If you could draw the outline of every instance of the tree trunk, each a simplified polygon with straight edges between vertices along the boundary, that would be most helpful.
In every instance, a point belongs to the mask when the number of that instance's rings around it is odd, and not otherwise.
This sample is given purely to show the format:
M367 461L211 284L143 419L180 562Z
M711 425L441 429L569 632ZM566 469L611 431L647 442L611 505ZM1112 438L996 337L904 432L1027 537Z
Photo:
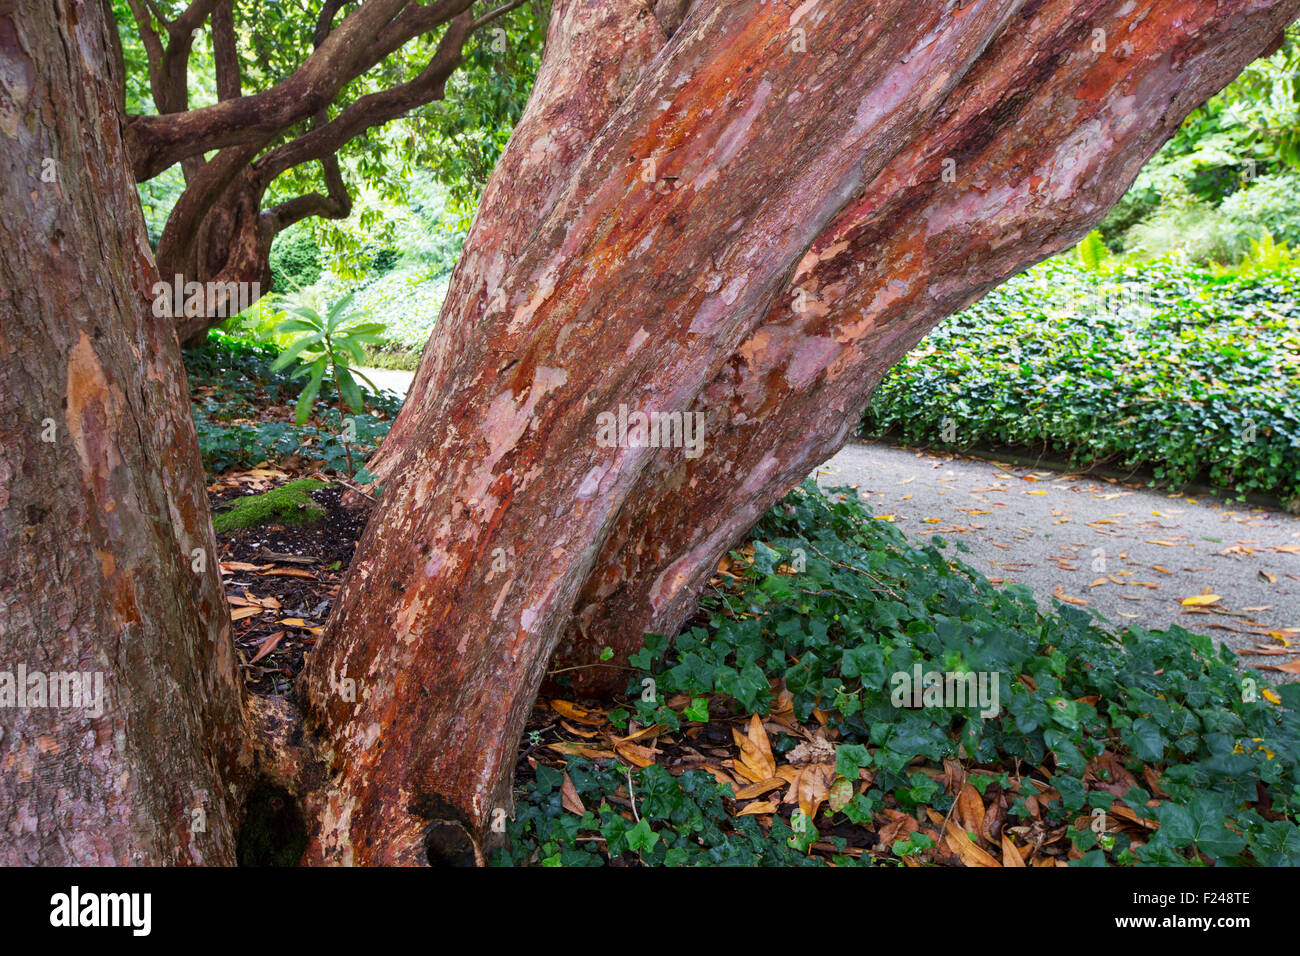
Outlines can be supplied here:
M506 813L517 740L554 648L567 635L564 660L586 665L608 643L624 658L645 630L673 631L690 612L697 589L723 552L779 495L846 440L876 381L930 326L1004 278L1075 241L1102 216L1181 118L1261 53L1300 9L1300 0L1137 2L1130 0L987 0L928 6L898 0L696 4L670 38L642 4L626 4L626 19L598 21L577 1L556 6L544 74L580 79L556 91L543 82L489 187L410 397L376 465L386 488L302 684L309 720L325 739L333 782L308 855L313 861L400 862L475 858L498 811ZM703 414L703 447L654 448L605 430L635 412ZM609 682L594 668L589 687Z
M0 864L185 864L234 862L236 819L252 758L197 445L175 329L152 314L153 266L125 151L104 5L97 0L0 0L0 307L0 635L0 801L6 820Z
M553 661L577 693L600 696L627 686L627 656L641 647L644 633L674 634L694 611L697 596L724 552L734 546L779 496L838 450L852 434L878 382L939 320L973 302L996 284L1079 240L1128 189L1146 159L1175 131L1185 115L1224 85L1297 13L1294 5L1254 11L1242 3L1234 16L1215 15L1215 3L1132 10L1129 30L1103 10L1081 20L1077 4L1030 4L989 47L920 138L907 143L810 248L768 314L696 399L708 421L709 453L693 460L659 451L626 501L586 583ZM943 175L945 160L953 159L951 183ZM606 646L615 652L606 664L599 661Z

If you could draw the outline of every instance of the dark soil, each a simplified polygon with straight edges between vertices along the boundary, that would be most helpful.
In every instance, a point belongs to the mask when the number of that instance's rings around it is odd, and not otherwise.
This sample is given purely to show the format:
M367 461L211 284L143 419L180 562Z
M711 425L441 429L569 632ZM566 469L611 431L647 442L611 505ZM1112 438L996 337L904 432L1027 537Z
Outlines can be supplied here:
M290 696L296 676L328 615L373 503L336 483L311 495L327 511L324 519L306 526L265 525L217 535L223 582L233 613L239 614L250 598L272 606L234 622L235 641L242 655L246 681L250 691L260 696ZM213 511L245 494L244 489L226 488L209 494ZM266 642L281 634L268 654L252 662Z

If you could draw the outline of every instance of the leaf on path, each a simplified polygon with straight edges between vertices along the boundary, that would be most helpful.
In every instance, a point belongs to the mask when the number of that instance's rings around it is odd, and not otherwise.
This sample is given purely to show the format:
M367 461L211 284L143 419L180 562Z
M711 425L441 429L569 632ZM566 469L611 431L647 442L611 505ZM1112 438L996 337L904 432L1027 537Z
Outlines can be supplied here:
M1187 607L1201 607L1211 605L1220 601L1222 596L1211 593L1202 593L1202 594L1190 596L1181 600L1181 605Z
M1053 591L1053 596L1058 599L1066 603L1078 606L1088 606L1090 602L1088 600L1068 595L1063 591L1063 585L1057 584Z
M1279 665L1259 664L1254 664L1250 666L1258 669L1276 671L1291 674L1300 674L1300 656L1284 664Z

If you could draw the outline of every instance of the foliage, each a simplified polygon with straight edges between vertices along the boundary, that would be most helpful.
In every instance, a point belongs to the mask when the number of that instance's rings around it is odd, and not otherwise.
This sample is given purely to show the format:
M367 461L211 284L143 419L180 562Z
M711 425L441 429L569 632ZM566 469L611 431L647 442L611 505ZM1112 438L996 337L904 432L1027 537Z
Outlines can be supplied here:
M269 524L295 525L310 524L325 517L325 509L313 500L310 493L328 487L325 482L313 479L298 479L263 493L239 497L229 509L215 515L212 523L216 532L225 533L238 529L261 526Z
M327 372L338 393L340 413L345 402L356 414L364 411L364 399L353 375L364 378L349 362L364 362L364 345L378 340L384 328L382 323L361 321L361 314L351 309L353 296L349 294L338 300L321 316L312 297L304 295L295 300L283 297L277 300L288 317L275 328L278 334L299 333L276 359L271 368L278 371L297 361L298 368L290 378L307 377L307 383L300 394L296 410L297 424L304 424L310 414Z
M447 84L445 98L415 108L404 117L365 131L345 143L336 153L354 201L354 212L346 221L312 220L315 241L341 273L354 280L368 275L374 258L386 248L401 249L391 209L421 202L417 184L420 171L449 193L459 227L467 227L479 194L526 103L538 67L550 11L549 0L534 0L495 19L467 40L463 62ZM234 11L242 95L254 95L288 79L312 51L318 5L286 4L278 0L243 0ZM444 30L437 30L409 41L348 85L329 108L333 117L360 98L412 81L430 61ZM127 0L110 0L123 50L128 113L155 113L144 45ZM167 218L186 184L175 166L139 188L152 242L156 244ZM217 102L211 31L196 31L187 72L189 108L199 108ZM313 192L328 193L320 163L310 161L278 175L265 199L268 206ZM172 19L188 5L180 0L160 0L155 10ZM269 144L274 147L306 132L311 122L306 120ZM475 11L482 16L497 5L481 1Z
M1233 266L1212 265L1211 272L1216 277L1236 277L1289 271L1300 264L1300 257L1288 247L1287 243L1276 243L1270 232L1264 232L1259 240L1250 240L1250 249L1241 262Z
M1103 464L1149 468L1156 482L1177 486L1199 479L1238 493L1264 493L1291 500L1300 496L1300 310L1292 275L1261 269L1219 278L1158 263L1094 274L1061 259L1046 262L1001 286L972 307L947 319L887 374L876 391L863 422L863 435L957 448L1009 446L1068 457L1072 466ZM1277 256L1261 242L1258 254Z
M272 291L285 294L306 288L316 283L321 275L320 251L309 226L299 224L278 235L273 242L269 258L272 275Z
M891 808L950 814L954 799L934 780L937 772L957 762L986 798L1004 794L1010 806L1004 826L1063 833L1076 865L1300 864L1300 683L1253 694L1228 651L1184 630L1108 632L1078 609L1058 604L1052 613L1040 613L1031 591L1021 586L995 587L978 572L946 555L942 539L914 546L888 522L873 521L850 488L824 495L810 481L771 511L754 530L753 556L731 555L743 573L737 586L705 596L696 623L674 641L652 636L631 663L644 670L628 682L639 723L680 727L684 716L661 702L674 695L706 698L710 713L769 713L778 687L792 694L796 720L824 719L835 743L837 777L871 781L837 812L824 809L811 831L870 826ZM654 864L706 861L787 862L791 829L775 815L766 855L749 816L725 821L715 801L730 799L729 789L688 773L675 779L653 766L635 776L640 818L636 824L605 806L626 774L589 768L575 759L567 770L589 811L582 817L562 811L557 773L538 766L537 780L525 787L510 832L514 847L498 861L591 865L607 859ZM926 670L998 675L997 714L983 715L980 707L897 706L890 690L896 675L913 673L915 664ZM1100 835L1089 824L1098 807L1118 818L1155 820L1154 829L1111 825ZM893 844L894 856L923 855L928 842L917 834ZM638 699L647 673L658 683L654 701ZM771 746L783 752L795 742L779 734ZM582 842L592 832L606 841Z
M440 313L452 269L456 264L466 233L449 205L448 191L426 173L415 174L409 187L412 198L409 205L380 203L391 226L391 246L365 245L365 250L373 250L367 266L359 270L345 261L335 260L313 291L328 299L353 292L358 310L386 323L382 341L365 347L365 365L413 369ZM255 332L266 335L265 327Z
M1170 184L1160 203L1149 216L1128 229L1123 238L1123 249L1130 258L1137 261L1166 257L1172 257L1191 264L1206 265L1213 262L1234 263L1244 255L1252 238L1258 237L1262 230L1259 225L1235 220L1219 209L1192 195L1182 181L1174 180Z
M1193 263L1231 262L1246 252L1247 242L1265 228L1289 243L1300 240L1295 231L1300 219L1300 192L1296 188L1300 157L1300 27L1287 29L1282 46L1274 55L1255 61L1231 84L1192 113L1139 174L1133 186L1104 220L1099 230L1111 250L1151 259L1180 249Z
M1261 177L1225 199L1218 209L1226 218L1237 224L1242 231L1264 229L1277 240L1294 245L1300 242L1300 173L1289 170L1278 174Z
M192 406L204 469L210 474L298 457L319 462L322 470L343 473L348 459L340 439L344 425L337 411L317 398L311 423L299 427L291 420L290 409L302 391L302 383L271 367L281 350L273 344L252 342L214 331L201 345L184 351L184 360L192 390ZM401 403L399 397L384 391L369 396L372 412L348 418L356 438L350 446L364 457L372 453L387 432ZM269 414L278 411L283 420Z
M789 844L795 833L779 817L767 834L753 817L732 818L723 802L732 798L731 788L718 784L709 774L691 770L675 778L657 764L626 773L619 767L603 766L577 756L563 772L541 764L534 779L524 785L515 818L506 827L512 846L494 855L492 865L503 866L535 863L545 866L602 866L609 860L649 866L713 866L816 865L816 861ZM640 819L631 820L614 809L608 801L631 778ZM565 771L569 776L579 797L588 808L580 818L564 809L560 792ZM580 840L585 833L595 834L600 839ZM846 856L842 862L855 863Z

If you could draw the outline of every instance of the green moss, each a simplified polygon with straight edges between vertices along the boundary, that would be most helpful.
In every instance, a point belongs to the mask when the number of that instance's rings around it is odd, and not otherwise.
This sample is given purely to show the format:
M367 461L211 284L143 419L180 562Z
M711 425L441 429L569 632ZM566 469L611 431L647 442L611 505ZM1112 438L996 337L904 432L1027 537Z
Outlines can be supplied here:
M214 527L217 532L223 533L239 529L271 524L298 525L308 524L319 520L325 516L326 510L310 497L310 492L328 487L327 483L313 479L299 479L264 493L241 498L225 512L214 517Z

